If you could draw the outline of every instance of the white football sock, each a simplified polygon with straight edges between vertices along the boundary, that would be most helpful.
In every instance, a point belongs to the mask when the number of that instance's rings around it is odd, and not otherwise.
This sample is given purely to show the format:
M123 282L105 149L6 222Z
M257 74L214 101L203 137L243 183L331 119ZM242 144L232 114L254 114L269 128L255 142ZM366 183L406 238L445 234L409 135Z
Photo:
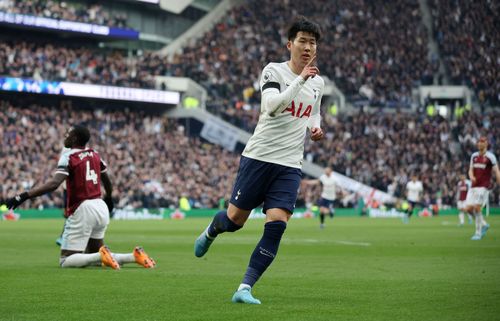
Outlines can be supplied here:
M485 226L489 224L485 221L484 216L481 212L480 216L481 218L481 222L482 226Z
M239 286L237 291L239 291L243 289L251 289L251 286L247 284L241 283L243 284L239 284L241 285Z
M482 223L483 218L481 213L476 213L475 216L475 224L476 230L475 234L477 235L481 235Z
M127 263L133 263L135 262L135 258L133 254L133 253L124 254L118 253L112 253L113 256L117 262L121 265Z
M464 224L465 214L463 212L459 212L459 224L462 225Z
M101 262L101 258L100 253L82 254L84 253L76 253L64 258L60 258L60 266L64 268L71 267L83 267L91 265L95 265L97 263Z

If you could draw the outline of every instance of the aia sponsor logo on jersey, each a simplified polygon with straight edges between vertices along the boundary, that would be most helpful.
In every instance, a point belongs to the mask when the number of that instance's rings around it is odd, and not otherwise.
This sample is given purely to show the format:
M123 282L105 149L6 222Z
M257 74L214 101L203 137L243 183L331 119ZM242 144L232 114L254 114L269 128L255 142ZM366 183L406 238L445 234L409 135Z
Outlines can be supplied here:
M291 105L286 109L282 112L290 112L292 116L300 118L305 117L310 117L312 110L312 105L308 105L305 109L303 109L303 105L304 105L301 101L297 109L295 102L296 101L292 101Z

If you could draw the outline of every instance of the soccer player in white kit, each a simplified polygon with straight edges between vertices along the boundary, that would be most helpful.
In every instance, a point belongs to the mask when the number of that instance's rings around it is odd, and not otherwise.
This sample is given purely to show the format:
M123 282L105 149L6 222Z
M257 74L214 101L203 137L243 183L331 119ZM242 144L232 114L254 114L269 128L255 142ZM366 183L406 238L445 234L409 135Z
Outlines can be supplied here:
M290 53L290 61L278 63L270 63L263 69L260 82L262 96L261 103L261 111L256 129L242 154L237 177L228 209L218 212L209 226L195 241L195 256L201 257L206 253L218 234L236 231L243 227L252 210L262 204L266 219L263 235L251 256L248 267L242 282L232 298L232 302L252 304L260 304L260 300L256 299L252 296L251 289L276 256L281 238L294 209L302 174L301 170L306 134L309 128L311 140L316 141L322 139L324 135L320 125L320 106L324 88L324 80L318 75L319 70L313 63L316 56L317 43L320 37L320 27L302 16L293 23L288 32L287 48Z
M477 143L478 151L472 154L468 173L473 187L468 191L466 201L467 211L475 217L475 233L470 240L480 240L486 235L489 225L484 219L481 209L485 206L488 200L491 181L492 172L495 173L497 184L500 184L500 172L495 155L487 150L488 144L487 138L483 136L479 138Z
M409 203L408 213L407 218L411 217L413 210L416 206L420 206L422 194L423 194L423 186L422 182L418 180L416 175L412 175L411 179L412 180L407 183L406 187L407 199Z
M306 180L304 182L309 185L322 183L322 190L321 197L318 202L320 209L320 228L324 228L325 215L330 215L331 218L333 218L334 208L337 197L337 191L335 179L331 168L327 167L324 173L318 178L320 179Z

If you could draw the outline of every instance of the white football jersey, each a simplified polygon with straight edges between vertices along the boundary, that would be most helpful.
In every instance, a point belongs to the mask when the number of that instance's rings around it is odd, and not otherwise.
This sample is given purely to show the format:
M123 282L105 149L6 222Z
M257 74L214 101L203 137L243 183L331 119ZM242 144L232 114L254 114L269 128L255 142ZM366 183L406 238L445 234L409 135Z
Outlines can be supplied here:
M242 155L250 158L295 168L301 168L303 158L305 137L307 128L320 127L320 108L321 100L324 90L324 80L318 75L305 81L290 69L287 62L280 63L270 63L263 69L260 81L261 95L277 95L281 93L288 95L281 101L278 110L266 105L263 97L261 105L261 111L257 126Z
M333 173L328 176L325 174L321 175L319 179L321 182L323 186L323 190L321 196L323 198L331 201L336 200L336 186L334 177Z
M414 202L418 202L420 201L421 193L423 193L423 186L421 181L417 181L413 182L414 181L409 181L406 186L406 188L408 192L408 197L407 195L408 200Z

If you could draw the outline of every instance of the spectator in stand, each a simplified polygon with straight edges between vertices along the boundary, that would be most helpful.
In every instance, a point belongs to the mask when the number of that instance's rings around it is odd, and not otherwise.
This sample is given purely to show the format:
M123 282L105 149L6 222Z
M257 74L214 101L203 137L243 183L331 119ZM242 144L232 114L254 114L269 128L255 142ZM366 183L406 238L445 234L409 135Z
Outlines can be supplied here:
M96 24L114 27L127 28L127 15L123 13L115 13L111 14L100 4L69 3L65 1L57 0L5 0L0 3L0 10L12 13L37 16L41 17L65 20Z

